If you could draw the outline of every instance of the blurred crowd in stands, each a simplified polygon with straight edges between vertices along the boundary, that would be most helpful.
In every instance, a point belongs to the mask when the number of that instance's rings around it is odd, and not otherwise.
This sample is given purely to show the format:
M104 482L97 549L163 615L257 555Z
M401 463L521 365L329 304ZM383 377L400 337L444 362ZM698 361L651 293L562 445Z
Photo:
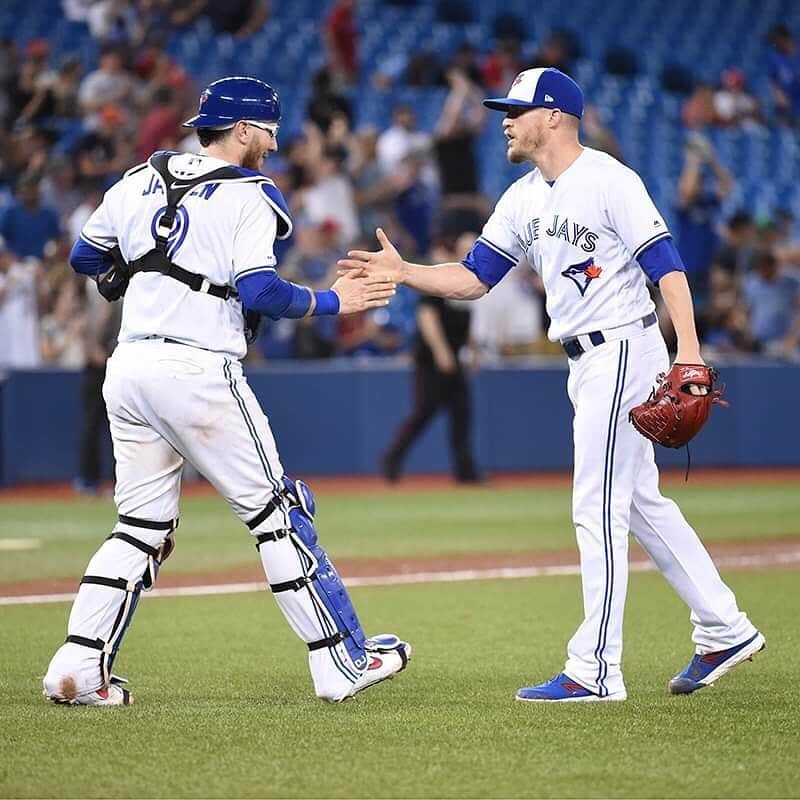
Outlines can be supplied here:
M196 150L199 142L179 124L194 112L200 86L165 51L168 34L205 15L215 30L244 38L271 22L269 0L64 0L64 14L84 22L101 45L98 63L86 72L79 59L51 51L46 39L0 41L0 361L0 368L58 367L79 369L104 357L112 346L119 314L106 308L89 281L73 274L67 262L71 245L105 190L128 168L158 149ZM384 62L373 76L359 74L357 0L338 0L320 25L320 44L328 63L315 74L303 129L280 136L281 151L263 167L285 194L295 220L295 234L277 252L282 276L321 289L335 280L335 260L350 247L374 247L374 227L382 224L406 257L424 262L442 251L466 253L494 203L480 192L475 144L479 136L499 136L499 118L489 124L480 100L488 93L502 93L523 67L553 65L569 72L578 51L577 39L567 31L550 34L535 50L526 53L513 17L497 17L493 42L486 53L466 44L445 62L425 48ZM702 339L708 348L720 353L761 353L788 359L800 359L800 245L795 218L789 209L775 209L771 217L754 219L744 210L722 219L721 208L736 178L736 164L721 164L703 130L713 127L783 126L797 131L800 118L800 54L791 31L775 27L765 47L773 96L764 99L748 93L746 74L734 66L724 71L717 86L697 84L683 104L682 118L687 134L684 166L676 186L673 230L693 287ZM388 308L343 318L326 317L268 323L248 356L252 361L347 356L404 356L414 351L416 296L402 289ZM544 338L547 324L540 281L529 269L518 267L472 310L470 350L482 362L505 357L560 352ZM367 77L375 92L399 85L446 86L449 92L433 131L418 130L413 107L397 106L387 130L354 125L352 86ZM625 158L610 127L590 105L583 124L583 143Z

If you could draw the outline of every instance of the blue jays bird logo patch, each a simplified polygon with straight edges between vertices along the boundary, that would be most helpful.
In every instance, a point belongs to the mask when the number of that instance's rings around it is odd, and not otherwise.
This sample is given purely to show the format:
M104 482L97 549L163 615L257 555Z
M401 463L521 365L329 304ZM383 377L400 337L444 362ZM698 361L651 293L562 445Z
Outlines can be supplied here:
M581 296L584 296L591 282L599 277L604 269L600 266L595 264L593 258L590 258L585 261L575 265L571 265L561 272L562 276L566 277L574 283L580 292Z

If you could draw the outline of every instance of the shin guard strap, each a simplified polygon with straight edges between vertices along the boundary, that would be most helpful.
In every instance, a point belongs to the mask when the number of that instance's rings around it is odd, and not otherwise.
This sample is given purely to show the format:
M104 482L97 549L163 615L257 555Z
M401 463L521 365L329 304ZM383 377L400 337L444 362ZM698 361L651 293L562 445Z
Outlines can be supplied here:
M128 592L134 592L137 587L135 583L130 582L123 578L117 578L117 579L100 576L90 576L86 575L81 579L80 584L91 584L109 587Z
M257 550L260 550L260 546L265 542L272 541L277 541L288 536L290 531L286 529L282 529L274 531L259 534L256 538L256 546Z
M98 650L105 653L110 653L111 649L109 645L101 639L91 639L77 635L68 635L65 640L65 643L72 643Z
M164 521L153 521L120 514L118 517L119 522L133 526L149 530L172 530L178 527L179 519Z
M307 644L309 651L314 651L320 649L333 647L341 642L351 634L338 631L336 633L329 637Z
M128 534L123 532L113 532L108 538L110 539L117 538L136 548L153 558L157 558L159 556L159 552L158 548L151 546Z
M277 593L285 591L297 591L305 587L312 581L317 579L316 573L315 575L301 577L295 580L273 584L269 584L270 589L273 593Z
M275 512L279 507L283 498L286 493L284 490L270 500L266 506L252 519L246 523L247 527L252 531L260 524Z

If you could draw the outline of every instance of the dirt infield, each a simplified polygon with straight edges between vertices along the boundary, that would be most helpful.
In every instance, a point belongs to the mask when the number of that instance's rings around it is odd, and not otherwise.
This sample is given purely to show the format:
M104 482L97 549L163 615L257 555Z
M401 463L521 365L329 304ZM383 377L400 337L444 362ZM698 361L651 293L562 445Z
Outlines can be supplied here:
M481 484L460 485L446 475L411 475L394 484L389 484L381 478L373 475L334 477L327 476L303 477L313 488L316 494L341 494L382 491L391 493L429 491L457 488L461 491L483 491L498 488L567 488L571 483L571 472L538 472L534 473L505 473L494 475ZM728 485L783 483L800 483L800 468L736 468L732 469L691 469L688 485L706 485L724 483ZM70 483L53 483L49 484L27 484L0 489L0 503L39 499L62 500L74 499L78 496ZM200 481L184 484L182 491L184 496L212 496L216 491L205 481ZM680 469L662 471L662 482L667 485L684 482L685 471ZM111 494L110 484L103 488L106 494Z
M502 553L477 553L431 557L403 557L395 559L349 559L337 560L337 568L344 579L438 573L458 573L473 570L483 571L507 568L515 569L539 567L573 567L577 570L577 550L570 549L553 551ZM709 550L721 569L757 569L761 571L776 569L800 569L800 536L773 540L717 542L709 545ZM250 567L226 571L170 575L168 562L159 575L158 588L186 587L200 585L223 585L264 582L264 575L257 561ZM75 592L77 585L77 577L29 581L0 586L0 598ZM640 562L648 558L637 544L631 545L630 560Z

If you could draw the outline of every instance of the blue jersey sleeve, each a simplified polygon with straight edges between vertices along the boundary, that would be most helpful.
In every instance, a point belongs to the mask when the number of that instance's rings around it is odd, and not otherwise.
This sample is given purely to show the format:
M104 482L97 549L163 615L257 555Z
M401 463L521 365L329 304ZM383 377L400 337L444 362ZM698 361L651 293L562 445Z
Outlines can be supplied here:
M464 266L475 274L479 280L491 288L497 284L511 268L517 264L517 259L513 256L487 240L481 237L475 243L462 262Z
M658 240L648 246L638 254L637 259L642 269L653 283L657 283L665 275L674 271L680 271L685 272L685 267L672 238L667 237Z
M307 314L311 304L312 296L311 290L280 278L274 270L263 270L247 274L235 281L243 305L246 309L256 311L275 320L283 318L301 318ZM329 314L334 315L339 312L339 299L335 292L329 290L313 293L316 298L315 315Z
M106 272L113 264L113 258L109 252L102 250L91 245L82 238L78 238L72 248L69 260L71 266L78 273L89 276L95 276Z

